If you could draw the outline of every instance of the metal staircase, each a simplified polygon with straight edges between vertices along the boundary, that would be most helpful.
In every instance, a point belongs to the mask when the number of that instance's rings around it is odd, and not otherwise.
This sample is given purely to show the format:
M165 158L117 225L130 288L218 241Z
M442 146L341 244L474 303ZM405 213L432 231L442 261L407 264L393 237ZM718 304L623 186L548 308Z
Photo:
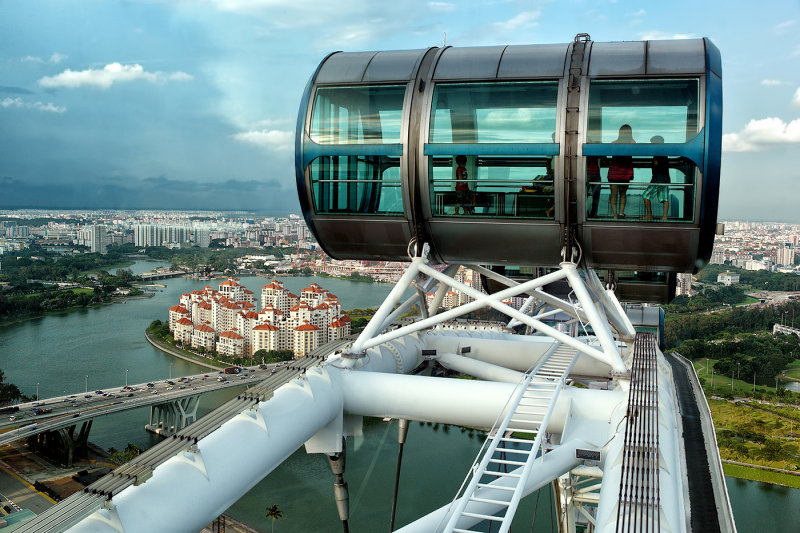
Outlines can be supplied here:
M557 343L544 360L524 377L509 402L503 418L499 420L492 429L456 499L456 506L444 529L446 533L457 533L479 531L465 528L462 523L479 524L484 521L500 524L499 533L508 532L533 463L541 456L544 435L557 398L578 355L574 348Z

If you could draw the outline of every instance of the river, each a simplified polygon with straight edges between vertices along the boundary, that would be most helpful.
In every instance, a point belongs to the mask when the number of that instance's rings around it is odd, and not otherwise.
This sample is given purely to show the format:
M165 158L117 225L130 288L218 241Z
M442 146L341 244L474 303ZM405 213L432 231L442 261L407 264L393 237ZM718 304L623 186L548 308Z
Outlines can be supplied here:
M0 328L0 366L9 381L18 385L25 394L36 395L37 383L41 397L123 386L127 377L128 383L139 383L204 371L200 366L162 354L145 341L143 331L155 319L167 320L167 309L178 302L180 294L209 285L216 286L221 280L201 281L182 277L159 281L166 286L151 298L134 299L119 303L33 319ZM332 493L333 477L323 456L307 455L302 448L232 506L228 513L265 532L272 526L264 517L264 508L277 503L284 516L275 526L279 532L340 531ZM402 525L446 503L455 494L482 442L477 433L462 432L459 428L412 424L405 450L396 525ZM350 485L352 530L366 532L388 529L397 447L396 422L370 421L363 438L349 439L346 478ZM729 478L727 482L739 531L797 532L800 521L800 490ZM158 440L143 429L150 412L144 408L94 420L90 440L102 447L124 448L129 442L148 448ZM377 307L393 286L314 277L282 277L283 284L295 293L315 281L338 296L344 309ZM542 489L533 531L538 533L551 532L550 492ZM513 531L530 531L537 494L523 500ZM200 413L206 413L237 393L235 389L202 396ZM270 280L249 275L240 281L260 296L260 288ZM138 261L130 267L135 272L146 272L166 263Z

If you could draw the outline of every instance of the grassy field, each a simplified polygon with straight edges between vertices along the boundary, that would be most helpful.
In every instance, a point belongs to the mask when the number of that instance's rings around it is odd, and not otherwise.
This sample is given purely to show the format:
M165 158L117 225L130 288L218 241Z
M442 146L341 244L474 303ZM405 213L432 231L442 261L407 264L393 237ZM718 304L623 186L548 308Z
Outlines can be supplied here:
M708 399L708 404L711 409L722 458L740 462L792 471L800 471L800 460L790 454L796 454L800 439L796 438L799 424L793 420L786 420L775 414L757 409L745 403L737 404L723 400ZM746 479L753 479L786 485L787 481L768 481L765 476L776 476L780 473L766 471L757 478L752 472ZM771 455L768 451L771 446L782 449L781 454ZM800 475L795 482L800 489Z
M738 478L775 484L800 489L800 476L796 476L787 474L738 465L723 463L723 470L725 475Z
M800 360L796 360L787 365L786 373L786 377L788 377L796 380L800 380Z
M721 375L713 373L713 369L715 365L716 361L712 359L708 359L708 370L706 370L706 359L698 359L693 362L694 368L704 387L710 388L714 391L721 392L726 391L743 395L747 393L752 393L754 389L753 383L737 379L731 380L730 376ZM776 387L756 384L755 391L768 392L774 392ZM733 388L731 388L731 381L733 381Z

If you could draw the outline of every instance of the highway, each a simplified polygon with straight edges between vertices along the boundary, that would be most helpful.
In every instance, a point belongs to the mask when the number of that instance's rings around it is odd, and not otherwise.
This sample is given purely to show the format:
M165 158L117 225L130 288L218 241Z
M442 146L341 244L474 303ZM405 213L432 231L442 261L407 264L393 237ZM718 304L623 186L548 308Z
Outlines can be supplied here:
M199 420L174 434L122 466L23 525L18 531L22 533L39 533L64 531L99 509L121 491L131 485L146 482L155 468L212 433L228 420L241 412L270 397L274 390L305 373L306 369L320 364L327 355L351 343L352 338L328 343L300 359L279 366L274 374L268 369L261 373L251 372L259 382ZM240 384L245 380L236 380ZM251 378L246 380L250 384Z
M203 373L160 381L138 384L130 386L56 397L17 405L20 411L2 416L0 420L0 431L11 428L0 435L0 445L38 433L70 426L95 418L131 409L153 405L185 397L233 387L251 385L262 381L284 366L289 366L288 362L263 365L267 368L253 367L245 367L242 374L224 374L216 372ZM42 414L34 414L35 409L52 410Z

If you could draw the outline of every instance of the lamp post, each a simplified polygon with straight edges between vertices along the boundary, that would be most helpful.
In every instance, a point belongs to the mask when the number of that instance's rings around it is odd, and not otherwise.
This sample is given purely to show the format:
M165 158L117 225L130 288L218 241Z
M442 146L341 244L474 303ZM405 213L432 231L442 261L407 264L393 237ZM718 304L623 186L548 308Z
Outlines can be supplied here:
M714 382L714 378L715 374L713 367L712 370L712 390L715 390Z
M706 358L706 373L705 371L707 377L708 374L709 364L709 358Z
M756 378L756 373L754 369L753 378L753 392L755 392Z
M737 380L741 379L740 378L740 364L741 363L737 362Z
M125 372L125 387L129 386L128 385L128 369L126 369Z
M88 393L88 375L85 375L85 393Z
M36 396L37 402L40 398L39 397L39 382L37 382L36 387Z

